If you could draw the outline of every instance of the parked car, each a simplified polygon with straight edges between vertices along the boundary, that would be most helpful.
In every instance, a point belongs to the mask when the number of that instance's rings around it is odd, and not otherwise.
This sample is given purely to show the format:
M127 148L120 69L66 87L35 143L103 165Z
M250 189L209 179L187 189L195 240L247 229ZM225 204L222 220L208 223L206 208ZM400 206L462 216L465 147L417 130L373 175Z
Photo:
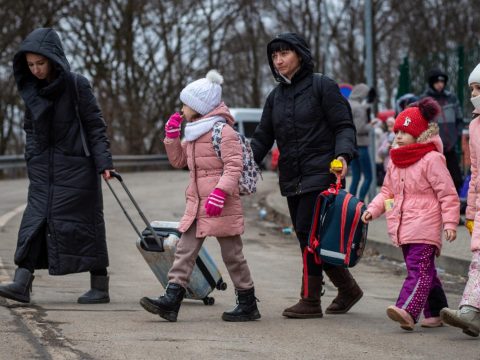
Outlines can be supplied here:
M239 133L243 135L247 138L251 138L253 134L261 119L263 108L230 108L230 111L236 121L234 126ZM272 150L267 155L264 160L260 165L262 169L275 170L276 168L276 163L278 163L278 156L273 160L276 160L275 165L272 161ZM272 149L278 151L275 143Z
M231 113L236 120L235 127L238 132L248 138L251 138L256 128L260 121L262 113L262 108L230 108Z

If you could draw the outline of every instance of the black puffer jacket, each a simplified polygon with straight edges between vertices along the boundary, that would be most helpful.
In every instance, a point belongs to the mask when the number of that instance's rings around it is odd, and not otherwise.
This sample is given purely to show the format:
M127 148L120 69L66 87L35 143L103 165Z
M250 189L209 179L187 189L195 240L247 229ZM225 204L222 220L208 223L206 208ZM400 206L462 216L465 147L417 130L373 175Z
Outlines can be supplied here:
M329 173L329 163L340 154L351 160L356 154L356 133L349 104L340 92L337 84L330 78L313 73L313 63L310 51L304 40L294 33L285 33L279 35L267 45L267 53L272 74L280 84L269 94L264 107L261 121L253 136L252 147L256 162L260 163L276 140L280 154L278 166L281 195L290 196L313 191L326 189L336 179ZM289 83L277 73L273 65L270 48L271 44L279 40L290 43L302 58L301 68L297 71Z
M430 97L434 98L439 104L442 110L435 120L439 124L440 134L444 148L444 152L453 151L460 137L464 126L463 113L458 99L455 94L445 89L440 92L436 91L433 84L439 79L443 79L446 86L448 82L448 77L446 73L438 69L433 69L429 71L428 78L428 87L421 96L421 98Z
M77 74L79 95L78 106L91 157L87 157L83 149L79 123L74 106L77 99L74 83L74 79L57 33L52 29L42 28L34 31L23 41L13 61L14 74L19 92L25 102L26 110L24 127L26 134L26 148L25 155L30 183L28 195L28 204L22 219L15 256L15 263L20 264L27 254L31 242L40 241L43 245L42 254L49 254L39 259L36 268L48 268L51 275L58 275L106 268L108 264L100 173L113 167L106 131L106 126L88 80ZM56 78L51 82L42 81L33 76L26 63L25 53L35 53L47 57L53 66Z

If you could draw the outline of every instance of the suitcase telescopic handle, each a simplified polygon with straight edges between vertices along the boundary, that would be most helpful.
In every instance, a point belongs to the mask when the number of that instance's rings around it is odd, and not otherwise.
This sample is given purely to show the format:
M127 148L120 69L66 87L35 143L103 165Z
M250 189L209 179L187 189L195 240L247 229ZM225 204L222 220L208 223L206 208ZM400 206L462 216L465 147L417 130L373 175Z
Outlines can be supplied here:
M164 251L163 247L163 243L158 236L136 201L126 185L125 184L122 177L118 172L114 171L110 171L110 175L118 180L130 199L133 204L156 242L162 251ZM126 210L113 188L110 184L108 180L105 180L110 190L127 218L145 246L147 246L144 237Z

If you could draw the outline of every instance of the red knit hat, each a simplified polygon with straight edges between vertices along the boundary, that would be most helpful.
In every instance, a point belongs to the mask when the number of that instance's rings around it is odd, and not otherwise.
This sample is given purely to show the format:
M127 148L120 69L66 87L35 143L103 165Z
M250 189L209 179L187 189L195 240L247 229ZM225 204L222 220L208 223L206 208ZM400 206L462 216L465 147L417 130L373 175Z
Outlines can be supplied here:
M415 138L418 138L423 132L427 130L429 126L429 122L433 120L440 111L440 108L437 102L431 97L426 97L418 102L414 103L404 110L399 113L395 121L394 132L402 131L411 135Z

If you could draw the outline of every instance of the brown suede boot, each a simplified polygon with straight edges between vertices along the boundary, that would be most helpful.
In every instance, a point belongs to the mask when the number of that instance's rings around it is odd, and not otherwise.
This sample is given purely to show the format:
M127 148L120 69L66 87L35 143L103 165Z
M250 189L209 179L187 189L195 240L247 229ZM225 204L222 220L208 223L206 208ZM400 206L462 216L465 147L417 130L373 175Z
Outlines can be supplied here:
M326 311L327 314L342 314L348 312L352 306L362 298L363 292L354 279L348 269L341 267L334 267L324 271L337 289L338 287L338 294L337 296L328 307Z
M305 297L304 294L303 279L302 282L301 298L298 303L288 308L283 311L282 315L289 318L299 318L303 319L312 318L319 318L323 317L320 298L321 296L323 282L321 276L308 276L308 297Z

